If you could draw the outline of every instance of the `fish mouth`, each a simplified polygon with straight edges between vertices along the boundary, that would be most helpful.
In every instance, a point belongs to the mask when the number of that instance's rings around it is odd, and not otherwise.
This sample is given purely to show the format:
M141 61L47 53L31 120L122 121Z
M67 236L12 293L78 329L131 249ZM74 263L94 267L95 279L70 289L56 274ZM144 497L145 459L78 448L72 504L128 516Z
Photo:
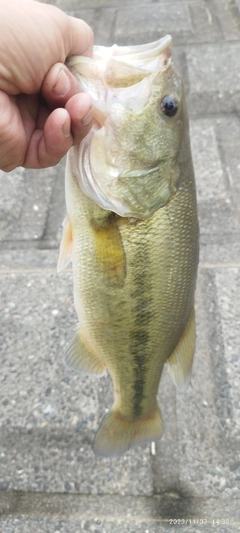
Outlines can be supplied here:
M119 46L115 44L111 47L99 46L94 46L93 55L92 59L80 56L72 56L67 59L66 64L70 70L74 73L80 83L82 90L88 92L94 99L94 93L96 93L96 84L101 84L102 90L98 86L97 93L97 100L101 96L101 92L105 92L107 87L112 88L125 87L137 83L147 76L155 71L159 72L165 68L171 56L171 50L173 42L171 35L167 35L162 38L151 43L139 45L127 46Z
M162 38L154 42L140 45L126 46L119 46L115 44L111 47L97 46L94 47L94 52L93 59L100 60L112 58L122 61L120 60L126 61L126 56L128 56L128 61L132 59L137 60L142 60L152 58L158 56L167 50L171 50L173 42L171 35L167 35Z
M108 87L112 88L125 87L141 81L145 77L157 70L158 72L164 69L167 64L171 56L172 38L169 34L164 37L151 43L141 45L125 46L119 46L115 44L111 47L104 47L98 46L94 47L93 61L94 60L103 65L104 79Z

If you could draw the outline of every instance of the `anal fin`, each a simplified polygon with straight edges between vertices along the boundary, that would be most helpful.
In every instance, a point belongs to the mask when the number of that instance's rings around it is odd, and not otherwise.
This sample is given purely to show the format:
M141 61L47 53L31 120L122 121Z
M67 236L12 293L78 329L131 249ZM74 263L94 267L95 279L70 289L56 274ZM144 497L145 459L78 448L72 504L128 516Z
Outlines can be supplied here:
M74 336L72 340L69 345L65 354L64 360L67 366L69 366L77 371L89 374L96 374L101 375L105 373L106 369L106 365L90 350L82 339L79 330Z
M190 379L194 353L195 347L195 318L194 307L190 314L189 319L183 334L178 343L176 347L172 353L168 358L166 362L169 373L175 385L179 391L182 391L187 385Z
M121 236L114 213L106 212L105 218L100 219L92 218L91 223L94 234L95 254L96 260L99 267L106 279L106 281L110 286L123 287L126 274L126 263L124 250Z

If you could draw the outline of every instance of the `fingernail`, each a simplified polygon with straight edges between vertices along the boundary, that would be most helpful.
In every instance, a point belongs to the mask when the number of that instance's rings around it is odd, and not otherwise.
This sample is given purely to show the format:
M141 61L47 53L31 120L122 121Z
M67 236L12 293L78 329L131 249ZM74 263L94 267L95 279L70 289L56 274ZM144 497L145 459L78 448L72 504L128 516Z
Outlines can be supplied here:
M63 126L62 130L64 134L65 137L69 137L71 133L70 126L69 127L69 122L66 122Z
M69 92L71 87L71 83L69 78L64 69L61 69L59 73L55 84L53 88L53 91L55 95L59 97L63 97Z
M85 126L89 125L92 120L93 117L92 110L91 108L86 115L82 118L81 123L84 127Z

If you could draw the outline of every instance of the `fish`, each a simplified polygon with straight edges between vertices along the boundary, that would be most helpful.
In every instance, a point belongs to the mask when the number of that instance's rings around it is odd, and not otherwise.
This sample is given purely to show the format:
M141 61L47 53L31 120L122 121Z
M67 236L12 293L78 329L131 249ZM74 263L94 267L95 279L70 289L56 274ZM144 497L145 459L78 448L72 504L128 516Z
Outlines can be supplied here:
M93 101L93 124L89 132L79 145L71 148L67 156L65 187L67 216L64 221L58 265L59 272L72 261L74 302L78 320L77 329L66 351L65 363L77 371L102 376L107 370L112 378L115 402L97 431L93 444L95 454L104 457L119 457L133 447L158 440L163 434L163 423L157 396L161 376L165 365L178 390L183 390L190 380L195 346L195 324L194 301L198 262L198 221L194 171L191 153L187 108L182 79L172 59L172 37L167 35L157 41L144 45L103 47L95 45L92 59L75 55L68 59L67 66L78 80L81 90L89 93Z

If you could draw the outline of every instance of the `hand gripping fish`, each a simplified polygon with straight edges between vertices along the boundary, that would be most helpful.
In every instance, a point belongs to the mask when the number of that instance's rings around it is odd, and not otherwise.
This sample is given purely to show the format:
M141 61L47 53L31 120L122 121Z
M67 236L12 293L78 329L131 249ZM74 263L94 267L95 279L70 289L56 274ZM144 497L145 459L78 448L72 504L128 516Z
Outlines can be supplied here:
M119 456L135 445L158 439L162 433L162 420L156 397L163 368L165 362L176 387L181 390L189 380L195 344L194 298L198 259L198 226L194 174L191 155L187 112L182 81L171 59L172 36L167 36L151 44L128 47L94 47L93 59L76 56L69 58L68 67L76 76L82 89L91 95L94 103L94 124L80 145L69 150L66 170L66 201L67 213L60 250L58 270L64 268L72 260L74 285L74 300L79 322L78 329L66 352L66 363L77 370L101 375L107 368L114 384L114 405L97 432L93 447L96 454L108 457Z

